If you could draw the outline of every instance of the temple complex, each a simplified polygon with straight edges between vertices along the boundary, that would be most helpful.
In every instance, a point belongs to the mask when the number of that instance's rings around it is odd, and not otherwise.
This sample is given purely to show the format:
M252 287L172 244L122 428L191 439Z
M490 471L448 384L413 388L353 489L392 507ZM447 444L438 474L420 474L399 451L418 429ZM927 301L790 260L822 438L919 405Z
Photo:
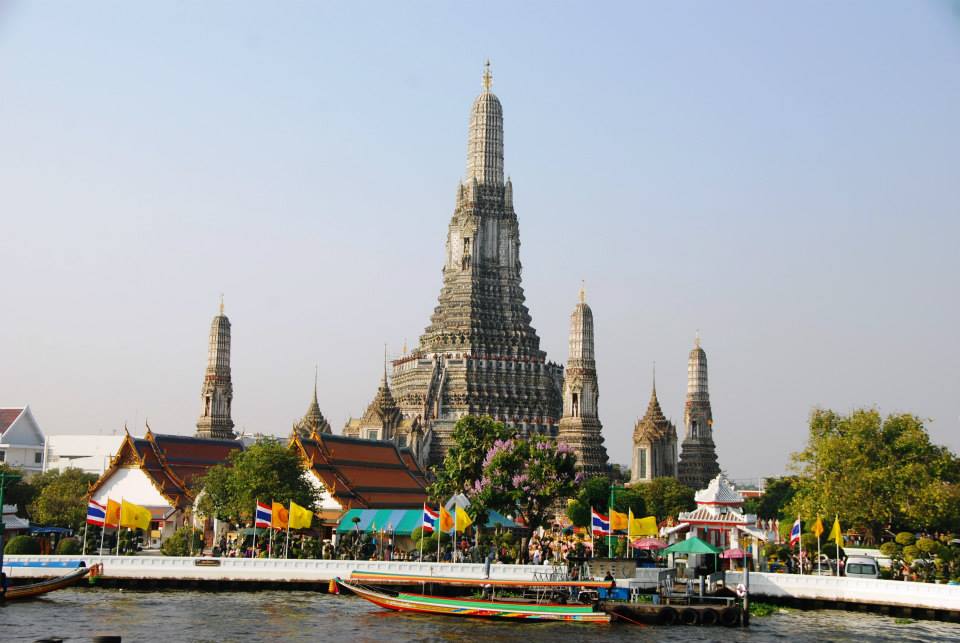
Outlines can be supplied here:
M404 418L419 419L424 428L425 463L438 463L447 451L454 422L466 415L486 415L526 432L555 435L562 410L563 368L547 361L525 302L521 281L520 241L511 180L504 178L503 117L501 102L491 91L492 79L488 63L483 76L483 89L472 105L469 127L466 176L457 189L455 206L448 230L439 302L417 346L393 362L392 393Z
M657 395L655 377L651 395L645 415L636 423L633 433L633 448L631 468L631 483L650 481L657 477L677 477L677 433L675 425L664 416Z
M716 476L720 473L712 431L713 422L708 390L707 361L705 352L701 347L698 333L694 347L689 354L688 371L688 388L684 410L685 437L682 444L678 470L678 477L680 481L695 489L704 488Z
M563 415L559 423L558 441L572 447L577 457L578 468L589 476L606 475L608 458L601 431L602 427L598 414L598 401L599 395L594 348L594 328L592 311L585 301L585 290L581 288L579 302L571 315L568 359L563 390Z
M209 340L208 361L201 393L202 412L197 424L196 436L200 438L223 439L229 440L235 438L233 430L234 424L231 418L231 407L233 394L230 363L231 327L229 319L225 316L223 302L221 297L219 313L212 321Z

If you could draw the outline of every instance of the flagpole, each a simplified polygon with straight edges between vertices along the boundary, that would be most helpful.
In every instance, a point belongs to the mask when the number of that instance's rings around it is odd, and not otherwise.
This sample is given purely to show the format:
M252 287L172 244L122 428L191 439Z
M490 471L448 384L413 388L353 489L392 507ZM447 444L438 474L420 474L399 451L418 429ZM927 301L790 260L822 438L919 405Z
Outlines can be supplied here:
M800 527L800 533L798 537L798 550L799 572L802 577L803 573L802 546L802 525L799 513L798 515L797 523Z
M818 576L822 575L821 560L821 546L822 526L821 522L821 526L817 535L817 557L818 567L817 565L818 572ZM819 520L819 514L818 516L818 522Z
M85 551L87 536L87 531L89 523L85 521L84 532L83 537L82 556L85 556Z
M97 553L100 556L102 556L102 552L104 541L105 532L107 525L107 509L104 512L104 523L101 529L101 534L100 547ZM109 508L109 498L107 498L107 508Z
M444 505L440 504L440 512L438 520L437 529L434 530L437 536L437 563L441 562L440 552L441 550L440 543L442 531L442 516L443 506Z
M288 516L286 534L286 538L284 550L284 559L288 558L289 541L290 525L290 510L288 510ZM288 507L292 508L292 500L288 500Z
M122 523L123 499L123 497L121 497L120 509L118 521L117 532L117 543L116 547L117 553L116 555L119 556L120 540L120 530Z
M271 529L270 527L269 533L268 558L273 558L272 553L273 555L273 546L272 548L273 540L273 535L274 530L271 523ZM272 523L272 513L271 515L271 521Z
M259 508L259 503L258 498L255 501L254 524L253 528L254 528L253 536L252 553L251 557L256 558L256 550L257 528L257 512Z

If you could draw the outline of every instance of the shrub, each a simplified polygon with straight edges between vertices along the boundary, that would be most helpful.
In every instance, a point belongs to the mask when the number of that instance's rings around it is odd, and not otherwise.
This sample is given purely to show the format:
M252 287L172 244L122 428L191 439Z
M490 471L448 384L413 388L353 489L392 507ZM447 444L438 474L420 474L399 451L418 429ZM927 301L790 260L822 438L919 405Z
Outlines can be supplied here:
M178 529L161 544L161 552L167 556L191 556L190 537L192 532L194 541L192 551L194 554L198 554L202 551L201 540L202 531L188 527L182 527Z
M7 543L4 549L4 554L15 555L36 555L40 553L40 543L35 539L29 536L21 535L13 538Z
M914 544L915 538L913 534L909 532L899 532L895 538L896 543L904 547L909 546Z
M65 538L60 541L55 552L59 555L76 555L81 553L82 549L80 542L74 538Z

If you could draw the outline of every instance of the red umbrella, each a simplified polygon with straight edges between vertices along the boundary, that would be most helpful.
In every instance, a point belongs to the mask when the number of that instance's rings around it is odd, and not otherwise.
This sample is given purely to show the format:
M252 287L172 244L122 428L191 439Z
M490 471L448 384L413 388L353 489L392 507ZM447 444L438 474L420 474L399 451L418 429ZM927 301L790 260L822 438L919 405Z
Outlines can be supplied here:
M667 545L658 539L646 537L648 538L640 538L633 540L630 546L636 549L644 549L648 550L665 548Z

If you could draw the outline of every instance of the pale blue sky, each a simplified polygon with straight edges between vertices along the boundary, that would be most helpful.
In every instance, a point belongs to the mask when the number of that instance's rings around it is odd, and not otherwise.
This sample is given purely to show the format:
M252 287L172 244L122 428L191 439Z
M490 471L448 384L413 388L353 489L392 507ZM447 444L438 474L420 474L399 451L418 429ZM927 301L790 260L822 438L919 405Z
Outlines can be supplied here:
M864 404L928 417L935 440L960 450L960 258L960 11L957 4L919 1L816 3L465 3L0 2L0 404L30 403L46 432L108 432L148 420L156 432L194 432L209 324L222 291L233 326L234 420L244 429L286 435L309 401L315 362L320 364L320 408L337 430L373 398L385 341L393 355L421 334L439 293L446 228L464 169L468 112L488 56L505 114L506 167L515 187L527 303L550 359L565 362L569 316L583 278L596 319L601 418L613 461L627 462L632 427L647 406L654 360L663 411L681 423L687 354L699 327L709 359L716 442L722 467L735 477L777 474L804 439L807 416L815 404L845 411Z

